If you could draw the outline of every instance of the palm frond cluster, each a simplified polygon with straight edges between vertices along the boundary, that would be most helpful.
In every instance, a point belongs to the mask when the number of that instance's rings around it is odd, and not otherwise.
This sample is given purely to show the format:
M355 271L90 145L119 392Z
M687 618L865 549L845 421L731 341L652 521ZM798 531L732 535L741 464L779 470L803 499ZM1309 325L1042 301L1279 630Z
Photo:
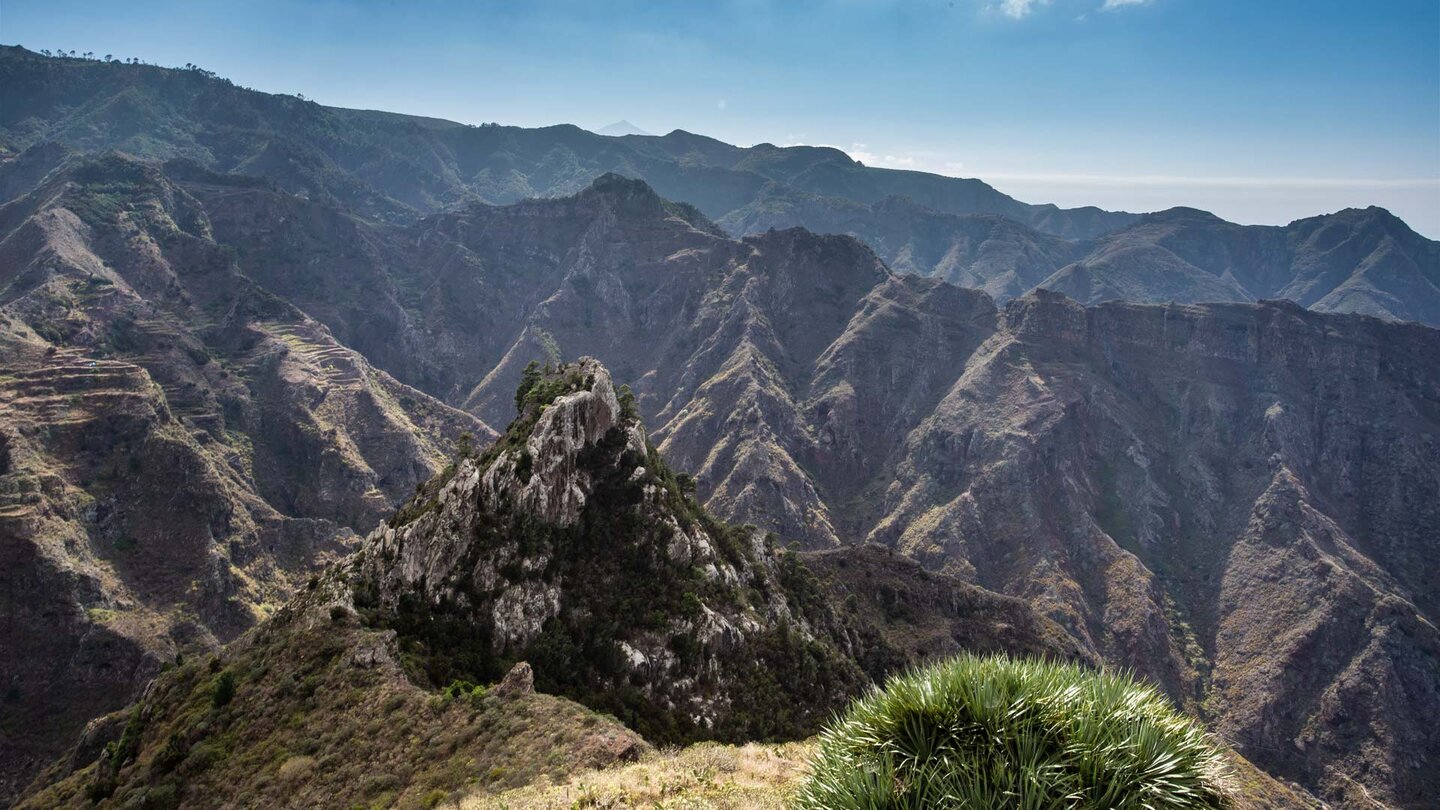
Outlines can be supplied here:
M997 656L962 656L902 675L856 702L823 733L811 775L795 801L799 810L902 810L910 808L1072 808L1076 810L1185 810L1229 807L1223 754L1198 725L1177 711L1157 690L1122 673L1089 671L1079 666Z

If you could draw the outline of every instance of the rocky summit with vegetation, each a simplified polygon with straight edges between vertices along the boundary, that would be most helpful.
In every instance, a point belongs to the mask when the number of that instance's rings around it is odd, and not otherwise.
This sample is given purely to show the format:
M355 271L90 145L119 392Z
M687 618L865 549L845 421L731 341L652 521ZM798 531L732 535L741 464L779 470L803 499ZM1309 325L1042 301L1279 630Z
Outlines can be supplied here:
M515 396L519 414L498 443L460 462L427 485L387 523L369 535L355 559L355 605L370 622L396 629L401 648L422 676L437 686L458 678L489 683L519 659L534 666L539 687L613 714L653 741L670 743L705 737L734 741L800 737L810 733L864 682L864 674L824 632L832 621L828 607L792 557L776 555L763 531L718 522L693 497L693 478L673 473L649 442L628 389L617 390L604 366L590 359L544 371L532 366Z

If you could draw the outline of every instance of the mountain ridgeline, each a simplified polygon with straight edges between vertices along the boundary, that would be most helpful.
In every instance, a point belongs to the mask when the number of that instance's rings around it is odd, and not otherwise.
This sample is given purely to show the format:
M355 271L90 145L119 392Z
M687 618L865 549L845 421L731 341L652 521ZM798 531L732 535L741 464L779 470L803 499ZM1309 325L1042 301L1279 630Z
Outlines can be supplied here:
M0 77L7 89L7 103L0 113L0 148L13 154L52 140L80 150L116 149L149 159L187 158L210 170L267 178L288 192L351 210L367 218L399 224L470 202L501 204L577 193L608 171L644 180L665 198L690 203L732 234L743 235L797 226L860 237L896 270L940 277L1008 300L1037 287L1055 288L1087 304L1112 299L1189 303L1287 298L1320 310L1361 313L1440 325L1440 243L1421 237L1383 209L1349 210L1277 227L1239 226L1187 208L1150 215L1021 203L978 180L866 167L834 147L734 146L688 132L610 137L566 125L534 129L492 125L473 126L429 118L325 107L299 98L248 91L204 71L44 57L14 46L0 48Z
M52 139L83 150L117 149L146 158L189 158L218 171L266 177L290 191L348 207L368 217L401 222L460 203L478 201L505 204L528 198L573 194L607 171L644 178L669 198L690 202L713 217L754 204L767 189L790 188L809 194L874 201L898 193L943 211L1001 213L1066 236L1092 236L1135 218L1129 214L1021 203L977 180L868 168L830 147L738 147L680 130L661 136L610 137L567 125L533 129L486 124L481 126L382 112L330 108L293 96L266 94L242 88L203 70L181 70L89 60L48 58L13 45L0 49L0 77L7 86L7 103L0 117L0 140L10 152Z

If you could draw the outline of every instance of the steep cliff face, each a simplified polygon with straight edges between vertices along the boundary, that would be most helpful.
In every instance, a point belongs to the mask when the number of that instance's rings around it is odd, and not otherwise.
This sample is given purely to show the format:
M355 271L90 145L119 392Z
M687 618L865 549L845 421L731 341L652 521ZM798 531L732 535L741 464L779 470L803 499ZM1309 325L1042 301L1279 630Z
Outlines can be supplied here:
M1312 785L1339 802L1358 802L1365 791L1386 803L1413 804L1438 788L1422 762L1440 751L1434 729L1415 720L1440 710L1436 664L1434 534L1440 400L1434 357L1440 357L1440 333L1421 327L1316 315L1290 305L1149 308L1119 304L1087 309L1056 295L1036 294L1007 305L997 333L979 349L933 414L911 436L872 537L991 588L1026 597L1109 660L1135 667L1205 714L1240 750L1274 772Z
M707 738L752 739L806 734L866 678L824 633L833 619L820 594L803 592L793 582L800 563L776 558L762 531L718 523L689 497L690 479L677 477L649 444L628 391L617 394L608 371L593 359L584 361L529 377L519 393L520 414L499 443L477 458L466 458L367 538L356 560L357 603L373 611L373 622L395 627L437 684L458 676L493 680L512 660L529 660L541 689L566 694L618 716L652 740Z
M91 717L122 706L178 650L201 651L238 634L286 598L296 582L339 552L440 467L458 433L489 434L482 422L399 383L332 339L326 328L237 273L228 252L216 243L201 204L152 166L117 156L81 160L59 153L27 156L40 180L28 193L0 207L0 516L0 615L0 685L11 697L0 721L0 795L10 795Z

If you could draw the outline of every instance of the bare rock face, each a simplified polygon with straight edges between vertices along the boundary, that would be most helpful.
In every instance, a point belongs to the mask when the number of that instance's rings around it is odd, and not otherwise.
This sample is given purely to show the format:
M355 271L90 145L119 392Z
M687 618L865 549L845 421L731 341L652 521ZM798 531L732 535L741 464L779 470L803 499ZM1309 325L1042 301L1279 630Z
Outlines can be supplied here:
M542 411L522 453L505 456L504 463L494 465L483 474L482 482L489 507L497 508L510 503L542 520L560 525L572 525L579 519L590 487L581 469L580 454L601 441L613 427L625 433L625 451L644 454L647 440L638 424L623 425L622 409L609 375L594 359L581 359L575 372L590 382L590 387L560 396ZM521 464L528 465L528 472L521 469Z
M1222 736L1262 767L1347 806L1374 799L1406 807L1440 788L1422 761L1440 757L1440 736L1423 718L1440 712L1434 659L1440 651L1433 580L1440 570L1434 542L1440 427L1440 331L1364 318L1323 316L1287 304L1144 307L1119 303L1088 309L1057 294L1034 294L1008 304L996 334L978 349L934 412L911 435L871 537L995 590L1024 597L1102 656L1146 674L1211 721Z
M520 662L514 665L494 690L496 696L517 697L534 693L534 674L529 664L525 662Z

